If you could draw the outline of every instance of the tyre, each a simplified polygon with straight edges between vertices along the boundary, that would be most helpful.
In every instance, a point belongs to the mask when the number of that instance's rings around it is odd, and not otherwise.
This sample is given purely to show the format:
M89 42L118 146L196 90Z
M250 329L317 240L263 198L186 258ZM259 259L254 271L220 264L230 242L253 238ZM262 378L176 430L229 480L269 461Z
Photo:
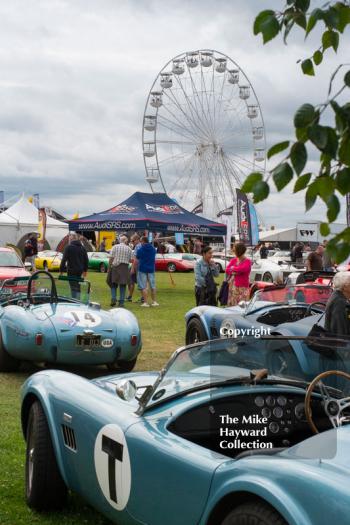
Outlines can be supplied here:
M177 269L175 263L169 263L167 266L167 270L172 273L176 272Z
M134 359L130 361L122 360L117 361L113 363L110 363L106 365L108 369L112 372L123 372L128 373L126 372L131 372L135 366L137 361L137 358Z
M273 277L271 273L269 272L265 272L263 275L262 280L265 282L273 283Z
M0 333L0 372L13 372L17 371L20 365L20 361L17 359L11 356L5 349L3 343L1 332Z
M106 267L104 263L101 263L99 267L100 274L101 273L106 273Z
M187 326L186 333L186 345L197 343L208 340L208 337L204 328L201 322L198 318L194 318L189 321L189 322Z
M43 264L43 269L44 271L48 271L48 265L46 261L44 261Z
M258 502L251 502L240 505L227 515L225 519L221 523L221 525L288 525L286 521L281 517L279 513L270 506L266 504Z
M35 401L31 407L29 415L26 437L27 446L26 451L25 479L26 495L27 504L32 508L41 511L61 509L66 502L67 496L67 488L63 480L59 471L53 447L50 432L45 414L39 401Z
M223 271L223 269L221 265L219 264L221 263L215 263L215 265L217 269L219 272L220 273L224 272Z

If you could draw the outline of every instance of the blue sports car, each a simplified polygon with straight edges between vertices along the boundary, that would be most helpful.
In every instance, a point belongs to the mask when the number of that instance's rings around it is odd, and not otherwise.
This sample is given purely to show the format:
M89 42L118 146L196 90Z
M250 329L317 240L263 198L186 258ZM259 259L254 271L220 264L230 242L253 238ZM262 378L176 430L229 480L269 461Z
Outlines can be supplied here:
M66 372L52 370L38 373L30 377L23 386L21 416L23 433L26 440L26 498L29 506L40 511L62 508L66 504L69 491L78 492L92 506L118 525L195 525L294 525L349 524L350 488L350 400L349 347L347 342L315 340L302 340L316 359L322 359L325 351L332 364L331 372L326 369L311 380L298 376L288 366L277 375L272 375L265 367L269 354L279 348L286 354L293 351L288 338L269 338L221 339L178 349L160 373L135 373L88 380ZM337 369L339 362L346 367L346 371Z
M47 271L37 271L30 277L17 278L3 282L0 291L0 371L10 372L18 369L21 361L31 361L53 365L59 364L92 365L106 364L111 370L130 371L134 367L141 348L141 337L140 330L136 317L130 312L122 308L117 308L106 311L102 310L99 304L90 302L90 283L81 279L60 276L57 280Z

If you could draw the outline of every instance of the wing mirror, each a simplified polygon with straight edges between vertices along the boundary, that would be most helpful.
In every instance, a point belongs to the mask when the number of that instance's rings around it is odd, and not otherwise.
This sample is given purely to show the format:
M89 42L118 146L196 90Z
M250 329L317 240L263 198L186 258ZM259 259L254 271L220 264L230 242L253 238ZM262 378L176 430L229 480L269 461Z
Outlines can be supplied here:
M249 304L249 301L245 301L243 300L239 302L238 305L240 308L245 309L246 309Z
M30 270L32 268L32 264L29 262L25 262L24 265L25 269Z
M117 384L116 391L118 397L125 401L130 401L136 398L137 388L137 387L134 381L125 379L126 380L122 380Z

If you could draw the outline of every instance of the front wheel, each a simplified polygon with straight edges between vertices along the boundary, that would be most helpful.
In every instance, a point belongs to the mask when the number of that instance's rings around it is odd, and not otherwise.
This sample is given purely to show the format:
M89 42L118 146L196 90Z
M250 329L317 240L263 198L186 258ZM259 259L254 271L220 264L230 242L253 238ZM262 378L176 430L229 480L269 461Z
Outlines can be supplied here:
M201 322L198 318L194 318L189 321L189 322L187 326L186 333L186 345L193 344L208 340L208 337L203 326Z
M225 519L221 523L221 525L287 525L287 523L278 512L270 506L266 504L258 502L252 502L240 505L227 515Z
M27 504L38 511L57 510L62 508L66 502L67 496L67 488L61 476L57 463L49 429L46 417L40 402L36 400L31 407L29 415L26 437L27 444L26 453L25 476L26 496Z
M106 273L106 268L105 264L101 263L99 269L100 273Z
M175 263L169 263L167 266L168 271L172 273L176 272L176 268L177 270Z
M132 371L136 364L137 360L137 358L134 359L130 361L123 360L119 360L113 363L109 363L106 365L108 369L112 372L123 372L127 373Z
M44 271L48 271L48 264L45 260L43 264L43 269Z
M17 359L13 357L5 350L3 342L1 332L0 335L0 372L13 372L17 371L20 365L20 361Z

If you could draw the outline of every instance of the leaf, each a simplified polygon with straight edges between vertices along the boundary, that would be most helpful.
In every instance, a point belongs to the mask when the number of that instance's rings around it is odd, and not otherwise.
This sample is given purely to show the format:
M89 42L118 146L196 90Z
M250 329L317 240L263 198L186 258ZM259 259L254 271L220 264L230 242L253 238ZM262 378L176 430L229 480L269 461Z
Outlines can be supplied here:
M311 12L307 25L306 32L306 37L310 33L315 26L317 22L323 18L323 12L321 9L317 8Z
M327 143L324 149L324 153L335 159L337 155L338 147L338 137L336 132L333 128L329 127L325 127L327 134Z
M325 22L328 27L335 29L337 29L340 20L340 16L338 12L334 7L330 7L328 10L324 11L324 13L323 17Z
M346 6L343 5L345 4L341 4L337 5L337 3L335 7L338 11L339 17L338 27L337 28L342 34L344 30L346 26L346 25L350 24L350 7Z
M306 211L308 211L312 208L316 201L317 197L317 187L315 183L315 182L310 185L309 186L307 190L305 195L305 199Z
M263 37L263 43L266 43L272 39L279 33L280 27L274 11L270 10L265 10L260 12L256 18L254 23L253 30L254 34L262 33Z
M315 74L313 64L311 60L312 59L307 59L303 61L302 60L301 66L302 70L305 75L314 76Z
M334 51L338 51L337 50L339 43L339 33L336 32L331 30L328 30L323 33L322 38L322 44L325 51L328 48L333 47Z
M292 180L293 176L293 171L289 164L285 162L276 167L272 172L273 179L275 184L278 191L280 191Z
M307 126L315 119L316 115L316 113L313 105L306 103L301 106L296 112L294 116L294 126L297 128L303 128Z
M338 171L335 178L335 182L337 190L343 195L345 195L350 192L350 168L343 168Z
M288 148L290 141L284 141L274 145L268 150L267 154L267 158L270 159L271 157Z
M316 66L317 66L322 62L323 58L323 53L319 50L318 50L314 52L313 56L313 60Z
M313 173L307 173L298 177L298 178L295 184L293 191L295 193L302 190L306 188L311 178L312 174Z
M344 77L344 82L346 86L350 87L350 70L348 71L347 72Z
M263 176L262 173L258 172L254 172L250 174L249 174L245 181L244 182L241 188L242 192L247 193L251 193L255 184L263 180Z
M327 203L327 209L328 207L327 213L327 217L329 222L333 222L337 217L340 211L340 204L339 200L337 196L333 194L328 200Z
M299 9L305 13L308 9L310 5L310 0L295 0L295 5L297 9Z
M295 128L295 131L296 137L300 142L304 142L304 143L308 141L307 130L309 128Z
M341 140L338 153L340 161L344 164L350 167L350 137L349 133L345 133L347 134L344 134Z
M317 192L324 201L327 202L329 198L330 198L334 191L334 181L331 177L326 175L327 176L322 176L317 178L315 182L317 188Z
M303 170L307 161L307 151L305 146L303 142L297 142L292 146L290 155L291 161L291 162L296 173L299 175Z
M306 30L307 22L306 17L304 13L297 13L294 17L294 19L295 23L301 27L302 29Z
M260 181L255 184L253 189L254 201L256 203L266 199L268 196L270 191L269 186L266 181Z
M322 150L326 146L328 138L328 136L326 128L317 124L314 124L307 129L308 137L311 141L318 149Z
M330 233L330 228L328 224L326 223L321 223L320 226L320 232L322 236L327 237Z

